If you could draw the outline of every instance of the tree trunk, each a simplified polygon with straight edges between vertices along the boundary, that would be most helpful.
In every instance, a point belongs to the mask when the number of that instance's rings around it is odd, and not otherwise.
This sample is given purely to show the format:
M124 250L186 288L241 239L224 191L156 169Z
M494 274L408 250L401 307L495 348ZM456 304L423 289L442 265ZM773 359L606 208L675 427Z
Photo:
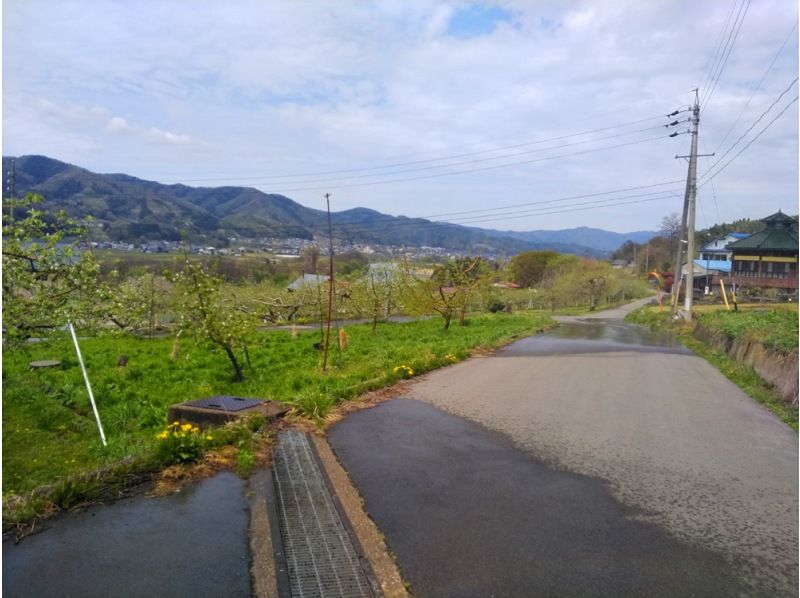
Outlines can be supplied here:
M243 349L248 367L252 367L249 353L247 345L245 344L243 348Z
M241 367L233 351L229 346L226 345L223 347L235 371L235 378L238 383L244 380L244 378Z
M450 325L452 314L451 312L447 312L446 314L443 314L444 320L445 318L445 323L444 330L448 330Z

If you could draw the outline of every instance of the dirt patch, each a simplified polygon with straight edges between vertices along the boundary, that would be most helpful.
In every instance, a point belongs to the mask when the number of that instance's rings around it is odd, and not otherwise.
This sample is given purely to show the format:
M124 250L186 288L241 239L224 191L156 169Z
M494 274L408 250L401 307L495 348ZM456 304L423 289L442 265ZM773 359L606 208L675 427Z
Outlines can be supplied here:
M146 494L151 497L165 496L179 491L185 487L200 480L208 478L223 470L236 469L239 448L230 445L226 445L217 450L206 453L201 461L192 464L172 465L155 475L153 488ZM254 437L255 447L254 453L256 458L255 467L267 467L271 460L272 436L259 435Z

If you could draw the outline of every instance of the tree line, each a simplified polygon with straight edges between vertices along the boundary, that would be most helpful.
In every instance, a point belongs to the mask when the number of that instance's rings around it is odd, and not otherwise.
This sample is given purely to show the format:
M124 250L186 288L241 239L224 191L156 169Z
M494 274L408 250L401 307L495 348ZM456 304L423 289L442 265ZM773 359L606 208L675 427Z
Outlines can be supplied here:
M5 202L3 226L3 346L17 347L28 337L47 334L70 321L88 331L152 335L160 331L193 336L198 342L215 344L227 356L236 379L243 379L242 364L249 361L247 339L259 326L323 322L326 318L329 283L324 275L289 290L285 271L271 277L269 271L259 280L230 282L217 270L218 263L191 259L188 253L177 257L171 268L102 271L92 252L77 250L87 223L73 221L65 213L47 214L41 209L42 197L31 195ZM440 317L445 331L454 323L465 325L471 311L497 312L523 308L554 309L583 305L595 310L599 305L643 294L643 283L605 262L547 251L533 251L517 255L506 264L479 256L464 256L427 267L406 260L371 266L361 255L342 255L333 295L335 319L358 318L369 321L375 334L378 322L396 314ZM326 261L313 248L306 251L301 262L303 271L326 272ZM520 290L508 290L508 281L515 282Z

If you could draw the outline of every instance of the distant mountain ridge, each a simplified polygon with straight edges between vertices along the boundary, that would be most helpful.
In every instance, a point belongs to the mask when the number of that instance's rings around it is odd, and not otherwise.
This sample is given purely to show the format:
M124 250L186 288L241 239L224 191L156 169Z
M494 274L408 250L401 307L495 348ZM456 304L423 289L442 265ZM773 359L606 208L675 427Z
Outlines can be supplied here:
M72 217L92 216L97 223L93 234L113 240L135 241L150 240L179 240L183 231L187 231L191 239L222 240L232 235L248 238L275 237L296 237L310 239L317 235L326 236L327 225L326 212L306 207L282 195L265 193L253 188L232 186L209 188L177 184L167 185L122 174L100 174L44 156L29 155L15 158L15 186L18 197L29 191L43 195L49 207L66 210ZM526 250L544 249L603 258L627 240L642 242L656 234L643 231L623 234L583 227L561 231L498 231L385 214L366 208L355 208L332 214L335 237L354 243L443 248L455 251L476 251L512 255ZM4 189L9 189L10 157L3 157Z
M612 252L629 240L639 244L644 243L658 234L652 231L636 231L628 233L618 233L590 227L581 226L576 228L557 230L535 230L522 232L516 231L496 231L502 235L530 242L547 243L555 242L584 245L600 251Z

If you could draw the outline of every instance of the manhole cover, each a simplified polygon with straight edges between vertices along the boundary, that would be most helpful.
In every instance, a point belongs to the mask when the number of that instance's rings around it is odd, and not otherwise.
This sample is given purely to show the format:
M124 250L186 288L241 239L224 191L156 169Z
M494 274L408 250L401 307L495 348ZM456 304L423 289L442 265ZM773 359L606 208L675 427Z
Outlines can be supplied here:
M257 399L251 399L233 396L213 396L184 403L186 406L217 410L229 412L235 412L261 405L262 401Z

